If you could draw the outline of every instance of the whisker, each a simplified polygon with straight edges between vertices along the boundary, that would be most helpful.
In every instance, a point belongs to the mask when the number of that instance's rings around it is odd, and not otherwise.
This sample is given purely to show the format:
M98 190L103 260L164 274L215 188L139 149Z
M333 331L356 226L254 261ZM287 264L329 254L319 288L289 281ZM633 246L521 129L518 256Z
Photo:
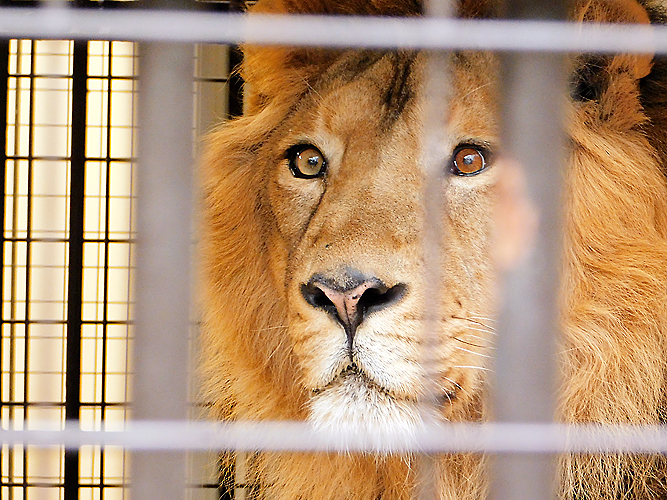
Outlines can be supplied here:
M317 98L317 102L321 103L325 100L324 99L322 95L318 90L314 88L308 80L302 76L301 75L301 80L305 83L307 88L309 92L313 93L316 97Z
M448 377L444 376L443 378L453 384L458 390L467 395L470 395L470 393L462 386L454 380Z
M484 348L486 348L486 346L480 345L465 341L457 337L450 337L453 339L464 344L469 345L473 347Z
M483 320L495 323L497 322L497 319L495 318L489 317L473 314L469 314L469 317L474 318L479 320Z
M488 368L479 366L467 365L454 365L454 368L476 369L483 371L487 371L489 372L492 371Z
M287 330L289 327L286 325L279 325L281 326L265 327L260 329L256 329L252 330L253 333L257 333L265 331L276 330Z
M467 331L463 334L465 334L466 338L475 339L479 340L485 343L489 340L487 339L489 338L481 336L472 334L468 331ZM483 347L488 348L492 348L492 346L484 344Z
M495 330L486 329L473 327L468 326L467 329L471 331L474 331L486 333L493 335L497 334L496 333Z
M481 85L469 91L460 98L462 99L486 87L491 85L491 83L486 83Z
M466 352L482 357L486 358L490 358L491 356L481 353L480 353L470 350L457 346L453 346L455 349Z
M475 316L471 317L464 317L452 315L451 318L469 322L482 327L486 329L491 333L495 333L495 327L486 324L479 320ZM489 321L493 321L492 319L479 317L480 318Z
M269 363L273 358L284 346L286 342L286 340L285 339L281 339L275 347L268 355L265 363L267 367Z
M443 378L451 383L458 389L465 392L465 391L461 385L452 379L448 377L444 376Z

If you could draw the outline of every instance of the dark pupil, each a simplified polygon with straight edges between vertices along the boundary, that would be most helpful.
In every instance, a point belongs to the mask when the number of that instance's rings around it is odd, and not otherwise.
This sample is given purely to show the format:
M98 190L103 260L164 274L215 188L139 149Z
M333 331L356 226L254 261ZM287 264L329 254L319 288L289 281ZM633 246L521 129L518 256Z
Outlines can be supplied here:
M311 156L307 161L310 166L317 166L319 162L319 157L317 156Z
M472 165L474 163L475 159L475 155L471 154L464 156L464 164L468 165Z

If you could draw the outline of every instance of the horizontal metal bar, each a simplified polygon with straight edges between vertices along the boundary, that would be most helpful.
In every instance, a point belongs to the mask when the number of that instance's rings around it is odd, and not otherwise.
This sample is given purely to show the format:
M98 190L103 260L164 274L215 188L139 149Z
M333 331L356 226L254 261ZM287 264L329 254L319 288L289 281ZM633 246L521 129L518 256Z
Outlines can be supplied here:
M610 453L667 453L667 429L659 426L623 426L497 423L478 424L456 423L424 426L402 433L378 430L368 433L353 430L330 432L319 430L308 424L299 422L207 422L169 421L130 421L124 431L85 431L74 425L67 424L64 430L39 430L36 423L30 422L31 430L0 430L0 441L5 445L61 446L72 448L94 445L101 446L118 446L132 450L245 450L353 452L413 452L434 453L471 451L497 454Z
M301 46L395 48L399 47L449 50L480 49L527 52L580 52L599 53L630 52L635 53L652 52L667 53L667 26L581 24L549 21L528 21L377 17L244 15L231 13L192 12L151 10L97 11L47 6L38 8L0 8L0 38L48 38L186 42L275 44Z

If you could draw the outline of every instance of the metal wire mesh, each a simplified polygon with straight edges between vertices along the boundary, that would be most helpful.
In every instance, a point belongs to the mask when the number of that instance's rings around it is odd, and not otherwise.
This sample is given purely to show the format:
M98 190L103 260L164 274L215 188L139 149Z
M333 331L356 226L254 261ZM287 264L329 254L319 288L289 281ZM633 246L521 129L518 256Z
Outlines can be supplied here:
M36 422L61 429L66 419L78 419L82 430L122 430L129 416L133 304L135 228L136 91L138 67L137 44L112 40L82 42L14 39L1 47L6 73L2 78L7 88L7 125L4 182L3 250L2 379L0 402L3 429L26 429ZM128 475L128 456L121 447L93 445L66 452L62 446L48 448L3 444L0 486L2 498L125 498ZM227 117L228 52L223 46L196 46L195 94L200 100L195 124L198 135ZM205 488L217 488L217 457L206 454L192 458L192 483Z
M136 57L133 44L126 42L92 42L11 40L8 45L7 94L8 105L5 185L3 314L1 407L4 427L28 428L35 419L61 426L65 419L79 418L83 429L121 428L127 416L129 396L128 353L132 335L130 301L134 231L132 219L133 135L133 102L136 91ZM40 496L57 499L67 490L79 491L79 498L94 498L94 490L107 489L107 498L123 498L121 489L115 496L110 493L126 482L125 454L121 449L89 447L65 455L62 448L3 447L2 492L7 499Z

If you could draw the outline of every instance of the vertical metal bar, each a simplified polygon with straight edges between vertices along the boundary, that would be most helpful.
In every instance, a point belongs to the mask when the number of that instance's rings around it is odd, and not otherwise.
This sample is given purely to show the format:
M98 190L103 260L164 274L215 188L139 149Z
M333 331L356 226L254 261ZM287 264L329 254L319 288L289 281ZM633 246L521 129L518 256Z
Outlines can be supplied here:
M425 117L426 129L424 152L425 183L423 192L425 212L423 251L425 301L424 306L424 341L423 362L425 374L425 387L422 405L422 417L424 421L432 423L437 414L437 389L435 380L436 366L435 352L438 353L439 333L440 299L443 291L442 282L443 275L441 265L443 252L441 246L445 240L443 186L447 181L442 163L443 153L442 145L445 137L446 110L449 93L449 74L447 54L441 53L429 53L426 77L427 101ZM418 458L418 500L434 500L438 498L436 479L436 456L425 454Z
M527 176L529 196L538 207L539 225L534 248L526 261L505 276L501 329L498 348L497 379L495 413L499 420L551 422L554 414L555 374L555 341L559 331L557 300L559 280L559 265L561 245L561 197L563 149L561 107L564 97L564 75L561 55L507 55L504 60L504 150L523 165ZM509 390L509 386L523 390Z
M17 270L18 262L17 252L19 245L17 240L19 235L18 224L18 208L19 203L18 190L18 179L16 155L19 149L19 134L15 132L13 141L14 159L13 177L12 181L13 185L12 216L11 226L12 230L11 238L12 244L10 278L10 322L9 371L11 375L8 390L8 399L11 403L9 417L12 422L16 417L16 389L15 378L17 363L17 340L16 327L18 319L17 304L18 274ZM19 74L19 66L17 62L16 84L13 122L16 128L20 122L21 102L21 92L18 91L20 83ZM12 484L16 484L15 476L13 472L15 465L15 450L10 448L8 460L8 468L10 472ZM18 59L22 52L24 41L16 40L16 55ZM10 488L10 500L14 499L15 488Z
M32 292L31 281L33 232L32 227L33 205L33 176L35 123L34 122L35 107L36 49L36 40L25 42L30 46L29 103L28 153L27 160L28 171L27 182L27 209L26 232L26 258L24 319L25 331L24 329L23 390L23 424L26 429L29 423L28 411L31 404L29 396L29 379L30 373L29 369L31 321L31 298ZM25 446L23 456L23 487L24 495L28 497L28 480L27 475L30 451L28 446Z
M102 325L101 399L100 406L102 423L104 427L107 416L107 371L109 296L109 266L111 203L111 187L112 183L111 174L112 123L113 109L112 111L113 94L112 84L113 78L112 72L113 64L113 41L107 41L108 50L105 62L106 68L106 126L105 139L107 147L104 157L106 182L105 190L104 219L104 235L102 239L104 247L103 272ZM105 450L102 449L100 455L100 471L99 482L100 498L103 498L105 486Z
M70 212L69 221L68 270L66 365L65 419L72 421L80 419L81 397L81 344L83 265L85 172L86 112L88 41L75 41L73 51L71 141ZM67 450L65 454L64 479L64 500L77 500L79 496L79 450Z
M424 305L424 321L425 336L424 340L425 394L422 416L425 421L432 420L437 414L438 391L435 383L436 361L433 357L438 350L439 338L440 299L442 295L442 251L441 246L445 240L443 186L447 181L443 167L443 145L446 135L447 112L450 95L450 59L447 54L440 52L429 53L426 75L426 100L424 152L425 182L423 195L425 212L423 252L425 265L424 272L424 295L427 299ZM418 464L417 496L419 500L434 500L438 497L436 456L424 454L419 457ZM448 0L428 0L424 6L426 17L450 17L455 14L454 3Z
M563 154L562 113L565 86L563 58L557 55L512 54L502 56L501 90L502 138L505 154L523 164L527 176L528 194L537 207L539 214L539 227L534 246L526 261L505 275L496 352L493 397L495 418L499 421L530 422L548 422L554 419L556 383L555 341L559 333L558 292L559 284L559 259L561 248L561 195ZM491 499L521 498L530 499L549 499L555 496L555 459L549 456L496 456L492 463ZM565 13L564 2L549 0L539 1L516 0L508 2L507 11L514 18L563 18Z
M154 43L141 46L139 113L139 132L140 164L138 168L137 317L134 364L134 418L139 419L186 419L188 343L190 288L192 143L193 123L192 102L193 48L188 45ZM185 492L185 455L181 453L163 453L138 453L133 460L133 499L183 499Z

